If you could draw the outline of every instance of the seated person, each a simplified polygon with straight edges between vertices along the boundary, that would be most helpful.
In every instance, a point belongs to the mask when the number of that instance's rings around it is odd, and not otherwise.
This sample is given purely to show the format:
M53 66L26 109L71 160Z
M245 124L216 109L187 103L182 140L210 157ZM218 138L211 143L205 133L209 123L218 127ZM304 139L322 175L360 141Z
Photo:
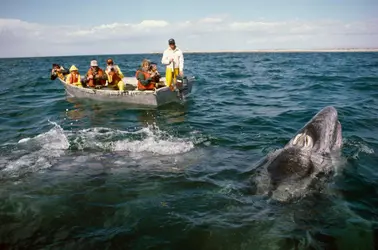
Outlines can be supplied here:
M64 80L66 75L69 74L69 71L62 66L61 66L58 64L53 64L51 73L50 78L51 80L55 80L58 76L61 80Z
M154 90L156 86L156 84L154 81L155 79L153 78L157 75L154 72L150 73L150 62L146 59L144 59L141 64L140 70L139 68L136 73L136 77L138 81L138 90Z
M123 81L121 80L125 77L124 76L117 64L116 66L111 58L110 57L107 61L107 67L105 71L106 73L107 74L109 87L122 91L124 91L124 87L125 85Z
M79 73L77 67L74 65L72 65L70 69L70 74L67 75L66 79L66 83L74 85L80 87L82 87L80 74Z
M83 78L81 82L82 82L83 86L87 86L92 88L105 86L107 78L107 76L102 69L98 67L98 64L96 60L92 60L90 66L91 66L84 78Z
M155 63L150 63L149 73L153 75L153 82L154 82L158 84L160 81L161 76L157 69L157 64Z

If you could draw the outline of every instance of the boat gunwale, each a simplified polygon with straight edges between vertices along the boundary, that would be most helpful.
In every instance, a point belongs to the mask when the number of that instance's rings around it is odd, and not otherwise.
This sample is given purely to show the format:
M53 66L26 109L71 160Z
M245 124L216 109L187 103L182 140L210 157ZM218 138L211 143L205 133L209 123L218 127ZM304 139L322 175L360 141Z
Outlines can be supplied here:
M80 91L85 92L89 94L96 94L104 96L114 96L135 95L152 95L150 94L157 96L158 92L170 89L168 86L165 86L157 89L151 90L145 90L141 91L137 89L135 90L127 90L121 91L117 90L105 89L99 89L91 88L79 87L75 85L67 83L63 79L59 78L58 78L63 85L72 88L76 89ZM194 81L195 77L190 77L191 81Z
M155 95L160 91L167 88L166 86L155 90L146 90L142 91L138 90L127 90L121 91L117 90L105 89L99 89L91 88L79 87L75 85L67 83L63 80L59 78L58 78L63 85L72 88L76 89L79 91L85 92L91 94L98 94L104 96L119 96L131 94L132 95L144 95L148 94L151 95L151 94Z
M172 91L170 87L166 86L157 89L151 90L126 90L122 91L109 89L100 89L84 87L81 87L65 82L65 80L58 78L60 82L64 87L67 94L73 97L78 98L86 98L103 101L115 101L124 103L128 103L134 105L147 107L151 107L155 108L164 105L168 103L176 102L180 102L180 101L177 95L176 91ZM131 85L136 87L132 80L132 77L123 77L124 81L127 85ZM194 75L188 79L191 83L189 84L192 85L196 81ZM138 99L147 97L146 101L131 101L135 98ZM186 94L190 95L191 90ZM109 97L110 99L105 98Z

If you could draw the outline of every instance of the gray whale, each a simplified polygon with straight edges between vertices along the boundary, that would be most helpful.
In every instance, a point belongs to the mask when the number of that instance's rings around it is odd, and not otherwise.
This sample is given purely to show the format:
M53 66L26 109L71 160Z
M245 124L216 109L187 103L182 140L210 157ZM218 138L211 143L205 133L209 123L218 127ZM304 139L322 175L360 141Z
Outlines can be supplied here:
M342 146L342 132L341 125L338 119L338 112L334 107L328 106L319 111L303 128L299 130L291 140L282 148L270 154L257 166L257 170L253 177L253 182L255 182L256 193L269 195L274 200L284 202L299 198L304 196L310 192L321 189L324 182L331 174L335 172L338 161L337 160L340 155Z

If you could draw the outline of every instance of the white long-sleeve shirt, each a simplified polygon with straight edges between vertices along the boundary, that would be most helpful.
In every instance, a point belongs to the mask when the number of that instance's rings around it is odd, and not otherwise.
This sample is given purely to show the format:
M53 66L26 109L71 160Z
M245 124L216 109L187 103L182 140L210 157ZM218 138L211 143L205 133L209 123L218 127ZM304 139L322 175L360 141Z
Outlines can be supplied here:
M176 46L175 50L173 50L169 47L164 51L161 63L167 66L167 68L172 68L172 62L170 62L171 58L175 59L174 60L174 68L179 68L179 71L183 71L184 67L184 57L182 51L178 48Z

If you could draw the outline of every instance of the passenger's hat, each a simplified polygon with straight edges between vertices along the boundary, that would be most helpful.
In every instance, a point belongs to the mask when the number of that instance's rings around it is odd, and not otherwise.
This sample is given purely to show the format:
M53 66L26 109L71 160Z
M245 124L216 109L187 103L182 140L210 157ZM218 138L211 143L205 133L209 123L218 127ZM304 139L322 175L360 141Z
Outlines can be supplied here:
M175 44L175 40L172 38L168 40L168 44L171 45L171 44Z
M71 72L74 71L78 71L78 68L74 65L71 66L69 71Z
M90 66L95 67L93 66L98 66L98 64L96 60L92 60L90 64Z

